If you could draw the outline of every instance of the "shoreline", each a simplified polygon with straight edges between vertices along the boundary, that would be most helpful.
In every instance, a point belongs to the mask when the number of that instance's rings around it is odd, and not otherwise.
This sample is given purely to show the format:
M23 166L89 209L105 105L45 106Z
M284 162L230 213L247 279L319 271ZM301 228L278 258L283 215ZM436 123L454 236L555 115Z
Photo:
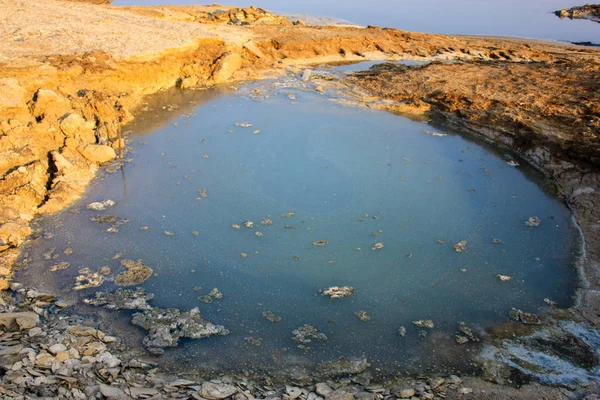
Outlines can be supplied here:
M119 138L122 125L135 117L134 112L146 96L175 86L182 88L206 87L225 82L251 80L284 74L290 66L314 65L326 62L349 62L398 59L431 61L463 59L465 64L475 65L478 59L490 62L523 65L530 63L545 63L552 67L558 60L572 58L576 63L599 59L600 51L552 42L514 38L432 35L377 28L309 27L290 25L255 9L246 9L253 20L248 27L232 28L216 24L209 37L196 38L193 43L175 49L167 48L151 56L147 54L120 58L102 51L82 55L33 55L20 58L16 67L0 66L0 86L17 95L0 99L0 110L3 116L0 122L0 155L5 160L0 166L0 219L0 273L10 279L12 265L19 255L21 245L31 233L29 222L38 214L53 213L65 208L83 194L99 167L97 149L107 153L110 161L124 145ZM502 131L496 133L488 127L474 124L442 109L437 111L435 105L429 111L449 126L470 131L475 135L512 149L557 181L581 229L589 258L582 265L583 274L590 281L580 289L581 304L569 311L571 319L581 318L596 326L600 323L600 279L592 279L600 269L598 255L593 250L600 241L600 234L589 226L595 215L589 208L597 203L599 182L597 161L592 158L593 174L587 174L585 164L563 169L560 162L574 162L569 153L556 156L555 143L549 148L522 148ZM422 113L425 107L409 104L404 109ZM8 279L0 280L2 288L9 287ZM61 4L45 0L44 5ZM393 92L389 97L400 103ZM227 28L221 37L220 28ZM164 21L154 17L145 17L153 20ZM112 10L121 7L101 7ZM95 152L86 151L91 145ZM91 10L96 6L83 5Z

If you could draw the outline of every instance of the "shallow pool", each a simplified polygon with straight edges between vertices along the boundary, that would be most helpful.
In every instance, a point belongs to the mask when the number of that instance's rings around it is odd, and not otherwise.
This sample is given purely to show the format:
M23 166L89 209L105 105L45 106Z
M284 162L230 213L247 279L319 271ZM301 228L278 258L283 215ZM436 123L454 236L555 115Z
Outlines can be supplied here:
M151 100L131 128L131 160L115 172L98 178L82 199L67 211L39 220L40 239L33 241L28 251L29 267L18 274L17 280L78 298L93 295L97 290L114 291L117 287L111 281L98 288L72 292L78 269L110 266L113 276L122 271L121 259L143 259L156 273L141 286L155 295L153 305L186 309L198 306L206 319L229 328L230 335L183 342L178 348L168 349L162 358L168 364L218 371L306 374L322 361L344 357L367 357L373 371L383 374L414 369L469 369L465 360L478 344L457 345L454 336L461 321L481 335L491 324L507 321L512 306L534 314L546 308L545 297L568 307L576 279L575 264L581 242L568 209L553 193L552 185L530 167L508 165L512 157L462 136L388 113L342 105L329 96L310 91L289 88L287 82L271 81L246 85L237 91L216 89L200 92L172 92ZM313 341L308 351L298 348L291 331L308 323L328 336L328 341ZM320 294L320 289L343 284L356 288L353 296L334 300ZM86 210L87 203L111 199L117 203L105 211ZM98 214L119 216L117 225L94 223L89 218ZM132 312L115 312L112 317L121 329L142 332L135 327L122 328ZM198 299L217 287L224 296L208 304ZM434 329L418 328L411 321L432 319ZM263 311L271 311L282 320L273 324L262 316ZM528 227L524 222L534 215L542 219L539 227ZM51 273L49 268L64 260L71 267ZM99 313L98 309L79 305L74 309L83 313ZM456 253L453 244L467 240L466 251ZM364 310L372 320L362 321L354 313ZM400 327L407 329L404 338L398 334ZM243 225L247 220L255 223L251 229ZM317 241L328 241L323 247L312 244ZM497 275L512 277L503 283Z

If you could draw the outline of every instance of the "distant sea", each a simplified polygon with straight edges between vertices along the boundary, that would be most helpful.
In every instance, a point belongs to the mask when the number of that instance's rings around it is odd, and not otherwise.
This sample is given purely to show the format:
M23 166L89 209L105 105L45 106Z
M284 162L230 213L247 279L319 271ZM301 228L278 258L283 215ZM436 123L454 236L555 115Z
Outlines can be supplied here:
M337 18L361 25L373 25L421 32L451 34L503 36L511 36L568 42L600 42L600 24L585 20L561 20L551 13L555 10L585 4L583 0L579 3L562 0L409 0L286 0L226 0L222 4L241 6L253 5L276 12L289 13L300 13ZM137 5L188 4L194 0L114 0L113 5Z

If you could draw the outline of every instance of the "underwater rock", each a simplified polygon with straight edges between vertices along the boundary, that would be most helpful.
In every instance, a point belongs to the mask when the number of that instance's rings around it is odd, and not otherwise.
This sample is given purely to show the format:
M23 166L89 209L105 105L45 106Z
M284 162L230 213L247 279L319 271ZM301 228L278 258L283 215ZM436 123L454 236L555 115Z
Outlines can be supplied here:
M425 328L432 329L434 328L434 324L432 320L419 320L411 322L414 324L414 325L420 328Z
M216 299L221 299L223 298L223 294L220 292L218 288L213 288L209 294L209 296L210 296Z
M459 326L458 328L459 334L455 335L457 344L464 344L470 341L473 342L479 342L479 340L474 334L471 328L467 327L465 323L463 322L459 322Z
M497 238L495 238L491 240L492 245L493 244L497 244L501 243L501 239Z
M203 295L198 298L199 300L207 304L213 303L212 302L212 297L209 295Z
M454 244L453 247L454 251L457 252L462 252L466 251L467 247L467 241L465 240L463 240L459 242Z
M281 317L275 315L273 312L269 311L264 311L263 313L262 311L262 316L271 322L279 322L281 321Z
M372 320L372 317L369 316L366 311L363 311L361 310L354 313L354 315L358 317L360 321L366 322Z
M300 344L307 344L312 343L313 340L320 340L324 341L328 339L326 335L322 333L319 333L317 329L312 326L308 324L306 324L298 328L292 332L293 335L292 340Z
M533 216L523 223L528 227L537 227L541 224L541 220L539 217Z
M377 243L373 245L372 250L379 250L384 248L384 247L383 243Z
M73 290L81 290L94 287L98 287L104 283L105 278L98 272L93 272L88 268L84 268L78 271L80 275L75 278L76 284L73 288Z
M543 301L550 306L558 306L558 303L548 298L544 298Z
M325 362L319 365L319 369L323 374L327 376L352 375L359 374L365 371L370 365L366 359L348 359L344 357L340 357L338 360L334 360Z
M524 312L518 309L512 308L509 314L510 318L517 322L521 322L521 323L533 325L537 325L541 323L540 319L534 314Z
M328 244L328 241L326 240L317 240L319 241L314 241L312 244L316 246L324 246Z
M236 224L232 224L232 227L235 229L239 229L237 230L241 229L240 225Z
M501 281L503 282L507 282L511 280L512 278L511 276L505 275L497 274L497 278Z
M332 299L338 299L346 297L353 295L355 291L354 287L346 286L340 287L334 286L327 288L323 289L319 292L324 296L328 296Z
M259 347L260 346L262 345L263 338L246 337L245 340L248 344Z
M404 337L406 336L407 332L406 328L403 326L401 326L398 331L399 336Z
M273 223L271 219L267 218L266 218L260 223L263 225L271 225Z
M61 262L53 266L49 269L50 272L54 272L56 271L68 269L70 265L68 262Z
M152 269L143 263L141 259L136 261L128 260L122 260L121 264L127 268L127 271L120 273L116 278L114 283L119 286L130 286L137 285L145 281L151 277L153 273Z
M202 198L206 198L208 197L207 194L206 189L202 188L200 190L199 188L199 193Z
M91 222L92 221L101 224L107 224L114 223L118 220L118 216L108 215L94 215L90 217Z
M255 231L255 236L260 237L264 236L263 235L262 232L257 231L256 233Z
M281 217L285 218L289 218L295 216L295 213L294 212L291 212L287 213L281 214Z
M98 211L103 211L107 209L109 207L113 207L117 203L109 199L108 199L101 202L95 202L88 204L86 208L91 210Z
M252 228L254 225L255 224L251 221L245 221L243 224L244 226L248 228Z
M112 310L118 310L122 309L133 310L145 310L153 308L147 303L155 296L151 293L145 294L144 288L137 288L135 289L118 289L115 293L97 292L96 291L95 298L87 298L83 300L84 303L90 305L103 307Z
M230 332L221 325L215 325L203 319L198 308L193 308L191 311L183 312L177 309L163 309L156 307L140 313L133 314L132 324L139 326L148 331L147 335L143 341L144 346L153 354L162 354L165 347L176 347L180 338L200 339L215 335L226 335Z

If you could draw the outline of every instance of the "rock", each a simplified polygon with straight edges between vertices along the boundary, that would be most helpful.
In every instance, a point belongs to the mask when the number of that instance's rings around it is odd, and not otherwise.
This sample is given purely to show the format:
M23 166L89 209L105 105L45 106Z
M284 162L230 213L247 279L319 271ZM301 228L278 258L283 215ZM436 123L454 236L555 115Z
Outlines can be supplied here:
M83 300L84 303L96 306L102 306L107 309L114 310L124 309L131 310L145 310L153 308L147 303L155 296L151 293L145 294L144 288L137 288L133 290L119 289L113 293L96 292L95 298L87 298Z
M384 247L383 243L377 243L373 245L372 250L379 250L384 248Z
M467 242L468 241L464 240L453 245L453 248L455 252L462 252L466 251L467 247Z
M100 384L99 387L100 391L104 397L105 397L109 400L121 400L132 399L127 395L126 395L124 391L116 387L107 385L105 384Z
M316 384L316 393L321 396L326 397L331 393L333 392L333 389L326 383L322 383L322 382Z
M180 337L195 339L200 339L215 335L226 335L230 332L220 325L215 325L203 319L198 308L194 308L187 312L182 312L177 309L163 309L156 307L133 315L132 323L148 331L148 333L143 342L150 352L157 354L162 354L164 347L176 347Z
M98 211L102 211L109 207L112 207L117 204L113 201L109 199L99 202L95 202L88 204L86 208L91 210Z
M211 400L219 400L224 399L233 395L239 391L239 389L232 385L221 383L204 382L199 392L200 395L206 399Z
M75 278L76 284L73 288L73 290L81 290L93 287L97 287L103 284L105 280L104 276L97 272L93 272L88 268L84 268L78 271L80 275Z
M339 389L330 393L326 398L326 400L353 400L355 399L353 394L349 392L344 390Z
M0 313L0 325L5 328L9 329L13 327L17 327L22 330L29 329L33 328L39 324L39 315L33 312L15 312L13 313Z
M354 313L354 315L358 317L360 321L366 322L372 320L372 317L369 316L366 311L362 311L362 310Z
M495 238L491 240L492 245L493 244L497 244L501 243L501 239Z
M96 143L96 138L94 132L95 122L87 123L80 114L70 113L60 121L60 128L67 138L73 138L82 143Z
M459 388L458 391L459 394L462 395L472 394L473 393L473 389L464 387L463 388Z
M404 337L406 336L407 332L406 328L403 326L401 326L398 331L399 336Z
M116 158L116 154L115 150L111 147L106 145L94 144L86 144L88 145L79 146L77 149L81 155L91 162L101 164L112 160Z
M57 355L58 353L67 351L67 347L63 344L59 343L60 344L55 344L49 347L48 350L49 351L54 355Z
M370 365L366 359L359 359L340 357L339 359L326 362L320 364L318 368L324 375L329 376L352 375L360 374L366 370Z
M346 286L339 287L337 286L327 288L323 289L319 292L324 296L328 296L332 299L338 299L346 297L353 295L355 291L354 287Z
M552 301L552 300L548 298L544 298L543 301L550 306L558 306L558 303L556 301Z
M541 219L535 216L534 216L532 217L531 217L526 221L523 223L528 227L538 227L541 223Z
M59 262L59 263L51 267L50 267L49 271L52 272L56 272L56 271L68 269L70 267L70 263L66 262Z
M253 41L249 41L243 44L243 48L247 50L249 53L258 58L265 58L264 54Z
M23 223L9 222L0 225L0 243L6 246L11 247L17 247L21 245L25 240L32 232L32 230L27 224Z
M319 241L314 241L312 244L316 246L324 246L328 244L328 241L326 240L317 240Z
M298 343L303 344L307 344L312 343L312 340L320 340L324 341L328 339L326 335L322 333L319 333L317 329L312 326L308 324L306 324L298 328L291 333L295 336L291 339Z
M515 321L520 322L526 324L533 325L537 325L541 323L538 317L534 314L524 312L518 309L512 308L508 315Z
M409 399L415 396L415 390L412 388L404 388L395 394L398 398L403 399Z
M120 273L115 279L115 284L121 286L130 286L137 285L145 281L151 277L153 273L152 269L143 263L141 259L136 261L128 260L122 260L121 264L127 268L127 271Z
M312 73L313 72L309 69L305 69L303 72L302 77L301 76L302 81L306 82L311 79L310 78Z
M434 324L432 320L420 320L416 321L411 322L416 326L420 328L425 328L432 329L434 328Z
M90 216L90 220L99 224L109 224L117 222L118 218L117 216L109 215L105 215L97 214L99 215L94 215Z
M497 274L497 278L501 281L503 282L507 282L511 280L512 278L511 276L505 275Z
M211 76L211 80L216 83L227 81L229 79L241 68L242 64L242 58L239 54L232 52L225 52L217 61L215 64L215 67Z
M273 313L270 311L264 311L263 313L262 311L262 316L271 322L279 322L281 321L281 317L277 316Z
M287 213L281 214L281 217L286 218L290 218L296 215L295 214L294 212L289 212Z
M300 388L287 385L286 386L286 391L289 396L290 399L296 399L300 397L303 393L301 389Z

